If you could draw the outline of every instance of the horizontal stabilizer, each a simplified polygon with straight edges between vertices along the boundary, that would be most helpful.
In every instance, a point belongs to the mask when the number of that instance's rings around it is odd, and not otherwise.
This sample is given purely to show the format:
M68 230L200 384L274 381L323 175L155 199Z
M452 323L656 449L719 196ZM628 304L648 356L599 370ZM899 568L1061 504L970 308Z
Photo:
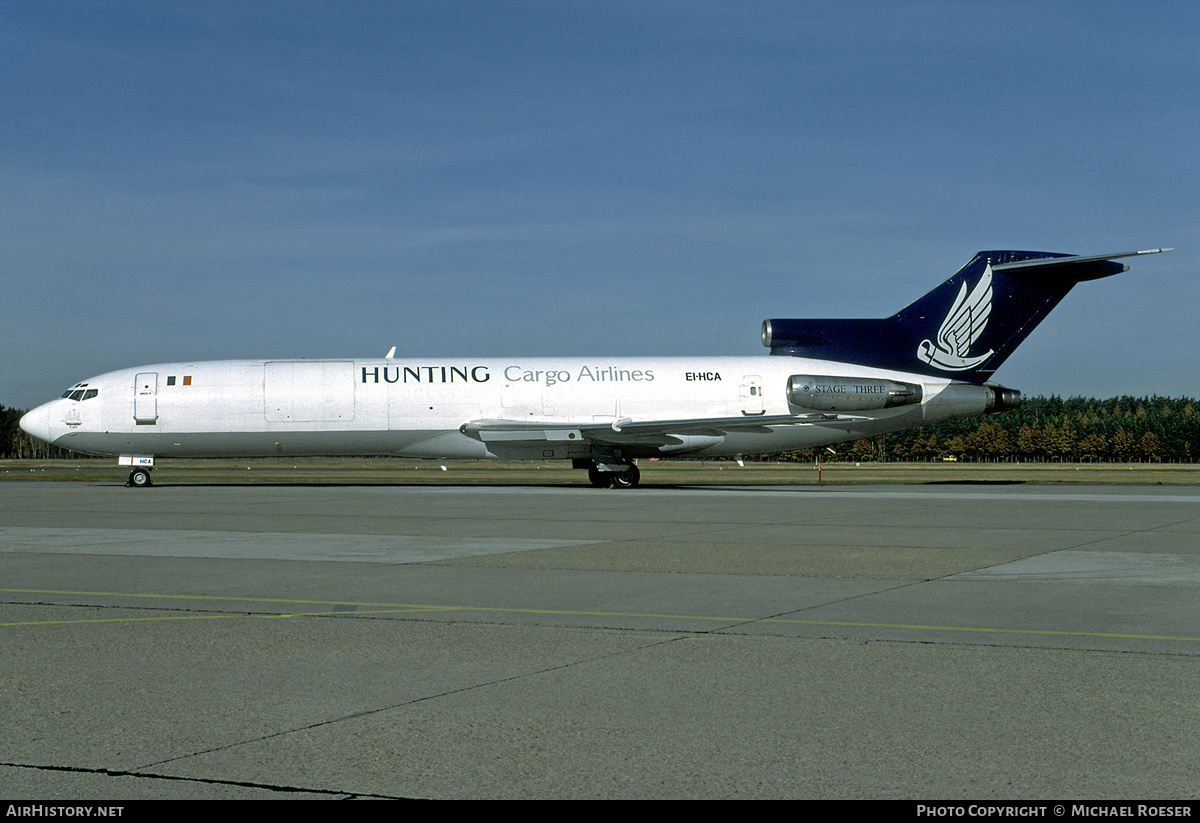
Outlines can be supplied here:
M1024 269L1044 269L1113 260L1128 257L1153 254L1176 250L1172 248L1160 248L1147 250L1134 251L1105 255L1083 256L1072 256L1045 258L1039 258L992 266L993 271L1010 271ZM1127 271L1129 266L1123 266L1121 271ZM1077 278L1080 280L1093 278Z

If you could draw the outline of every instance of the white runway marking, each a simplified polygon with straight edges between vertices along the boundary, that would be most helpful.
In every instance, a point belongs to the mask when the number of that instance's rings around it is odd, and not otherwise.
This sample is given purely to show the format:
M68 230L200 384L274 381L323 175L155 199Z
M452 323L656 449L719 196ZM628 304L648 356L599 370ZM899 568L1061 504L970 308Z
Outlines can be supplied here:
M0 552L22 552L104 555L386 563L402 564L588 544L601 541L560 539L452 537L392 535L255 532L229 532L196 530L0 527Z
M1080 582L1137 585L1200 585L1200 557L1163 553L1109 552L1061 550L992 567L951 576L950 580L1049 582Z

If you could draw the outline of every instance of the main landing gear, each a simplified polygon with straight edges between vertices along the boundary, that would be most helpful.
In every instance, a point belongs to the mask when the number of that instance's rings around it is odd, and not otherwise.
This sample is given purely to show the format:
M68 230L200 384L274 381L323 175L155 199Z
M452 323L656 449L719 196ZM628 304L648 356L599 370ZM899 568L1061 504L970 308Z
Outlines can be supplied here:
M615 488L624 489L636 487L640 481L640 472L636 465L631 464L615 471L608 471L602 470L593 464L588 469L589 480L596 488Z
M153 485L150 476L149 469L135 469L129 473L128 485L137 488L144 488Z

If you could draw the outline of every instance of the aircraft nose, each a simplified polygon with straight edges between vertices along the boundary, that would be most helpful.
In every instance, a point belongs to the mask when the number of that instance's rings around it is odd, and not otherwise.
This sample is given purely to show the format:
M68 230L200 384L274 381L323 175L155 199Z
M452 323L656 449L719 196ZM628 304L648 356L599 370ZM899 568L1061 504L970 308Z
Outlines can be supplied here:
M44 404L25 414L19 421L20 428L33 437L48 443L52 441L49 404Z

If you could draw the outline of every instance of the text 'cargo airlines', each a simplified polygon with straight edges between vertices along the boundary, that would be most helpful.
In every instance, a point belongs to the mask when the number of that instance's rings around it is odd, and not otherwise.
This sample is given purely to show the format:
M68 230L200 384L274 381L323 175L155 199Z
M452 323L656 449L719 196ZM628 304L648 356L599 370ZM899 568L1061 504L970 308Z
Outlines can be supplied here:
M638 485L637 458L657 456L739 456L825 446L955 418L1016 408L1021 393L990 382L991 375L1076 283L1127 271L1116 259L1170 250L1152 249L1108 255L1082 256L1014 250L980 252L946 282L886 319L773 319L763 322L762 341L774 357L421 359L220 361L147 365L92 377L22 417L19 425L32 436L75 452L118 456L120 465L131 467L130 485L148 487L155 457L388 455L427 458L571 459L598 487Z

